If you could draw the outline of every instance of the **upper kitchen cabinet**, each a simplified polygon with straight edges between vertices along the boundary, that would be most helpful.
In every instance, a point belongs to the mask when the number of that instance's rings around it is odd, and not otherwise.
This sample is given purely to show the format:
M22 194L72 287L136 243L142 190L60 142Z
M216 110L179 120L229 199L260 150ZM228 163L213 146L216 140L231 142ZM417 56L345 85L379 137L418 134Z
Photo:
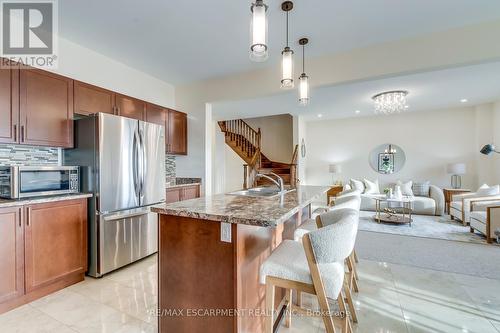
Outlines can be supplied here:
M73 80L68 78L47 72L35 69L25 69L19 71L20 81L20 143L27 144L71 148L73 144Z
M0 69L0 143L13 143L17 141L17 135L19 116L19 69Z
M113 114L115 104L113 92L98 87L75 81L74 84L74 114L88 115L100 112Z
M116 94L115 97L115 102L117 113L118 115L126 117L140 120L144 120L145 117L146 103L143 101L129 97L124 95Z
M146 107L146 114L145 121L165 126L166 128L167 124L168 114L168 110L162 107L152 104L148 103Z
M167 152L173 154L183 155L187 155L187 114L173 110L169 110L168 115L168 122L167 141Z

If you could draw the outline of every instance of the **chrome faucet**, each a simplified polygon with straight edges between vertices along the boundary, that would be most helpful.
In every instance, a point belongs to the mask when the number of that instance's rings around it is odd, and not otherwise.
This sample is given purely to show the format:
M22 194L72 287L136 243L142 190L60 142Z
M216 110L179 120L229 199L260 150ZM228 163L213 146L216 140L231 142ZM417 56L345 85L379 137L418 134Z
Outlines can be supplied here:
M256 178L265 178L269 180L275 184L279 189L281 193L285 191L284 183L282 177L274 173L270 172L268 175L259 173L256 176ZM276 176L277 180L269 176L270 175Z

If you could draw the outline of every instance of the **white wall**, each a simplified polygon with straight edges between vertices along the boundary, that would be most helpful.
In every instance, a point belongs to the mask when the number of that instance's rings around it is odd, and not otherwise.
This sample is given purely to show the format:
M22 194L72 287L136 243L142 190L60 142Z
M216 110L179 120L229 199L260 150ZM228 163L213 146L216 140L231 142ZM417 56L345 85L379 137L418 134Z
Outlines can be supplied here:
M428 180L441 187L450 186L450 176L446 172L447 163L464 162L467 166L467 173L463 178L463 187L476 188L479 183L491 181L491 170L487 163L492 163L490 159L480 163L477 161L484 158L479 152L480 147L490 134L490 129L487 125L491 116L491 106L481 106L456 109L420 112L411 112L388 116L375 116L326 121L307 122L307 140L308 156L306 166L306 183L311 184L330 184L333 176L328 173L328 165L332 163L340 163L344 172L338 177L346 181L350 178L380 179L381 186L395 182L399 179L404 180L424 181ZM401 171L392 175L381 175L370 168L368 161L370 150L383 143L392 143L398 145L406 152L406 163Z
M81 46L63 38L59 38L59 44L58 67L54 72L71 78L131 96L167 107L175 108L175 90L173 85L107 57L92 50Z

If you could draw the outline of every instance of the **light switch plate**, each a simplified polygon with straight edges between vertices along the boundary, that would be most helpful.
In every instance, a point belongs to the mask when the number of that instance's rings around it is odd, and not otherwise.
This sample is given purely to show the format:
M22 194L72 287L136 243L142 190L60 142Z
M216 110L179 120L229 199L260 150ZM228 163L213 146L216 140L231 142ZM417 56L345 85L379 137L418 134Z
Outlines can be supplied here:
M231 227L231 223L227 223L221 222L221 241L230 243L232 242Z

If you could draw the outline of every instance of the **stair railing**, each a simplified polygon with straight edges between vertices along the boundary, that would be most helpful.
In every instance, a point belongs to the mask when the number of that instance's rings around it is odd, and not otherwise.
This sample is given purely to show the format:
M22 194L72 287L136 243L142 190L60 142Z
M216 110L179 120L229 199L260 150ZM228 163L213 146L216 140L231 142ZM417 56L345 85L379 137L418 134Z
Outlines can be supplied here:
M296 187L298 182L297 175L297 166L298 152L299 146L297 145L295 145L294 151L292 157L292 159L290 165L290 183L292 187Z

